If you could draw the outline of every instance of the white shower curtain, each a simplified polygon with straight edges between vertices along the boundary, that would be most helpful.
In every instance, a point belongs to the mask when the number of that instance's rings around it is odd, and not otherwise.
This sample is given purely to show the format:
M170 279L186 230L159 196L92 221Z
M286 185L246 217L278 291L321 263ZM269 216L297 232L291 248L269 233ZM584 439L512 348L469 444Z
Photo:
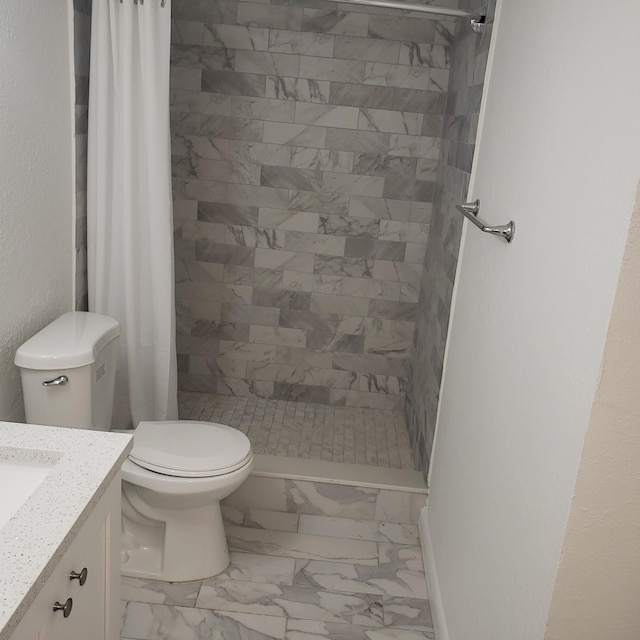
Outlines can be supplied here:
M114 317L122 324L113 426L121 429L144 420L177 419L177 377L176 368L169 107L170 0L148 0L138 3L131 0L93 0L88 145L88 262L90 310Z

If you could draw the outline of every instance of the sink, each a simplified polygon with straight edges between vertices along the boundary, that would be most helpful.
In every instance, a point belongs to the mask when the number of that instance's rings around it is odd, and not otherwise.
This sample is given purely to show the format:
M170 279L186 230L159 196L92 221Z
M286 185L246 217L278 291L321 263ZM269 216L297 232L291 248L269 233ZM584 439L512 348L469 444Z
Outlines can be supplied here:
M48 452L29 451L17 456L14 449L10 458L4 456L0 448L0 493L0 530L28 499L52 470L57 460Z

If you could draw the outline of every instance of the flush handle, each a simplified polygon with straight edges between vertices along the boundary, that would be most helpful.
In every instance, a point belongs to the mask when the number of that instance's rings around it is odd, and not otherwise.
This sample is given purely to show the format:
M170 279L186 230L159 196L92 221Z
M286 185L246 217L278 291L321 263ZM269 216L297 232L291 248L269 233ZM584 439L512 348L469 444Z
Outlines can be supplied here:
M62 386L67 384L69 380L66 375L62 375L54 379L42 382L42 385L46 387L53 386Z

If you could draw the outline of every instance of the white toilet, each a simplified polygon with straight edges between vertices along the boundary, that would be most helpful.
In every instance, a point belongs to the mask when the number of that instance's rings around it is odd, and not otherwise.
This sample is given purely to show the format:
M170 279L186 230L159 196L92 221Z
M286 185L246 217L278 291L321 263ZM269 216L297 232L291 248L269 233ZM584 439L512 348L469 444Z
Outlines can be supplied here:
M135 445L122 467L123 489L123 575L173 582L199 580L218 574L228 566L229 559L219 503L241 485L253 467L253 456L249 440L238 430L216 423L177 420L141 422L133 432ZM84 312L70 312L61 316L22 345L16 353L15 364L20 367L27 423L102 430L110 430L118 346L120 330L117 321L102 315Z

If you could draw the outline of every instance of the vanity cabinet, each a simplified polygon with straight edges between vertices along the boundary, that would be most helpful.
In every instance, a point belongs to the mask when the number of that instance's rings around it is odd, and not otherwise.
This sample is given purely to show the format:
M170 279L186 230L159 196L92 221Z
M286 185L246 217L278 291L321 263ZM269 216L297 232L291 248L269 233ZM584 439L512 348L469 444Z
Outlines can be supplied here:
M101 497L29 607L24 616L11 636L11 640L118 640L120 620L119 611L120 549L120 474L118 474Z

